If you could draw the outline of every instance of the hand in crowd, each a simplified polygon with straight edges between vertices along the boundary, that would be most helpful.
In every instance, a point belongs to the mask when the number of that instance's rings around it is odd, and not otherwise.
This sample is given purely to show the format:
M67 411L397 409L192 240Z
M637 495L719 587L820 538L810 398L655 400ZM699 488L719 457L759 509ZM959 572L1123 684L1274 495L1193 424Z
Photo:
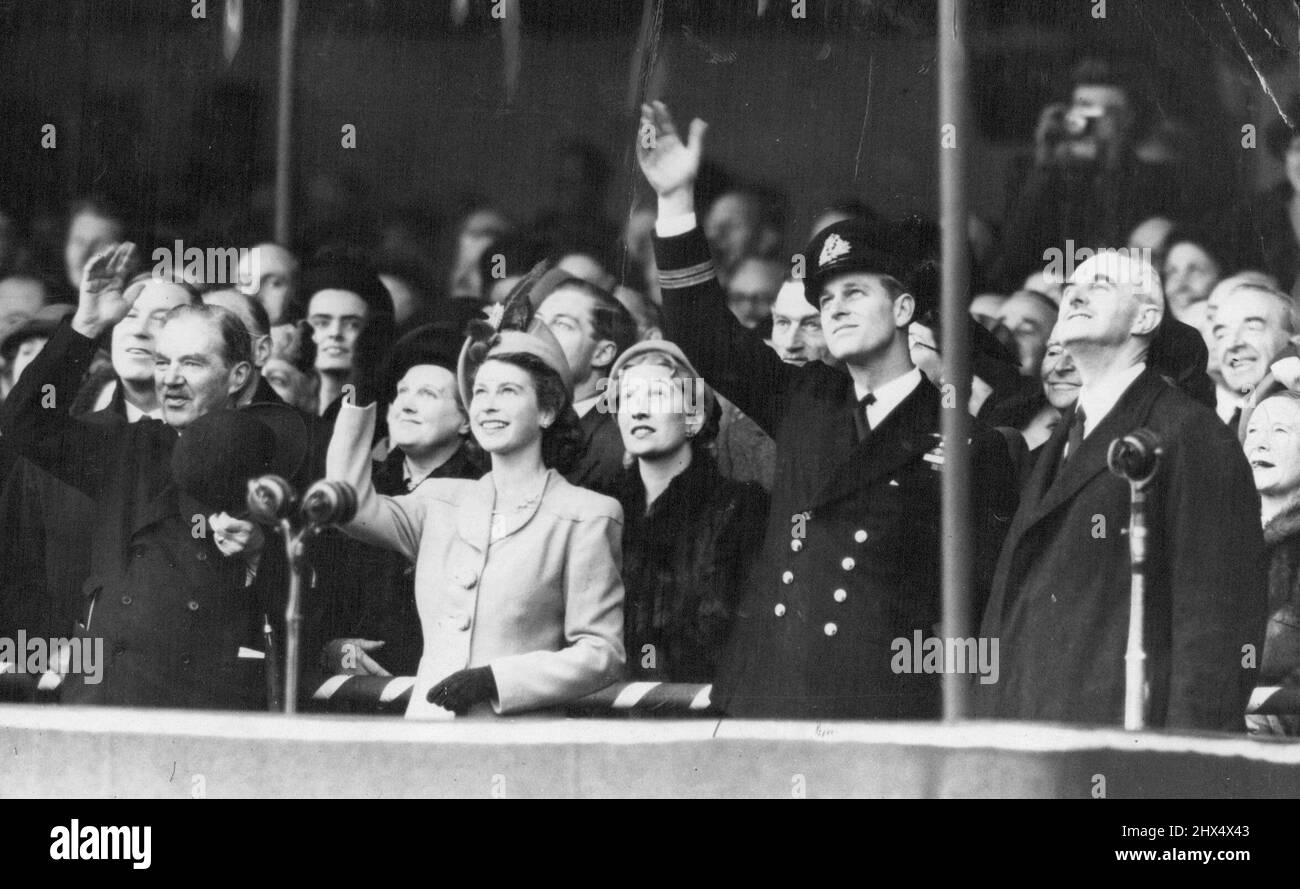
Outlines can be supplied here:
M643 105L640 123L636 139L638 160L643 173L659 198L660 217L694 212L693 187L700 166L704 137L708 124L698 118L691 121L688 141L682 141L668 109L661 101Z
M92 256L85 265L80 288L78 307L72 321L73 330L94 339L125 317L134 299L126 295L126 285L140 261L135 243L126 242L112 245Z
M490 667L480 667L462 670L452 674L430 689L426 697L429 702L460 715L465 713L475 704L489 701L496 693L496 685L494 676Z
M323 665L327 672L347 675L388 677L392 675L369 654L384 645L385 641L356 638L338 638L327 643L322 653Z
M237 519L224 512L208 516L208 522L213 534L214 541L219 550L227 557L237 556L250 560L259 555L264 547L265 538L261 530L255 523Z
M1064 133L1065 119L1069 107L1063 103L1050 103L1043 108L1040 114L1035 132L1035 161L1038 166L1048 166L1057 160L1057 150L1060 139Z

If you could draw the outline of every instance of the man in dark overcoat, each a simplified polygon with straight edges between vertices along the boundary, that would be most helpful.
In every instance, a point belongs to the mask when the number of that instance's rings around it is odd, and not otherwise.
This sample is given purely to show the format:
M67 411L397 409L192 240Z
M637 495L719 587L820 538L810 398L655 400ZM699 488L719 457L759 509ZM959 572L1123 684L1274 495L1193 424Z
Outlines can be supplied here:
M231 408L248 380L252 348L247 331L236 316L217 307L181 306L167 315L155 344L155 374L164 420L145 417L135 423L97 424L74 421L67 413L93 355L97 338L130 311L132 298L124 285L135 256L133 244L108 247L88 263L76 313L57 329L0 409L0 431L7 445L92 500L91 568L77 634L103 643L102 676L70 676L61 692L66 702L139 706L245 708L265 706L264 661L255 656L261 647L263 616L273 609L283 569L276 566L277 551L253 525L234 516L236 492L217 507L208 492L179 481L173 459L180 435L197 436L195 424L212 412ZM197 452L179 469L213 489L242 487L244 480L227 478ZM269 427L253 420L239 429L248 452L264 456L267 471L277 443Z
M739 612L726 659L715 683L713 703L735 716L904 719L940 716L940 672L915 670L911 657L900 663L898 641L934 638L941 618L940 565L941 393L911 364L907 326L917 313L916 298L903 283L913 265L902 240L892 231L834 224L816 236L805 254L807 299L819 308L829 351L844 367L812 361L801 367L787 364L729 312L694 212L693 187L705 124L695 120L689 142L680 139L664 106L644 107L638 147L642 170L658 195L655 252L670 335L709 382L776 440L776 473L760 571ZM976 535L975 601L982 601L1001 540L1017 502L1014 470L1000 434L977 427L972 443L975 478L972 517Z
M1146 262L1120 251L1103 251L1079 266L1066 289L1056 333L1074 359L1082 380L1079 398L1046 444L1024 491L1000 558L981 634L1000 638L1000 682L976 688L977 713L994 718L1122 725L1131 582L1129 482L1108 471L1107 454L1112 441L1143 427L1158 436L1164 453L1148 491L1144 635L1148 723L1152 727L1240 731L1258 660L1266 616L1265 562L1259 503L1248 464L1232 430L1147 363L1164 331L1165 302L1159 278Z

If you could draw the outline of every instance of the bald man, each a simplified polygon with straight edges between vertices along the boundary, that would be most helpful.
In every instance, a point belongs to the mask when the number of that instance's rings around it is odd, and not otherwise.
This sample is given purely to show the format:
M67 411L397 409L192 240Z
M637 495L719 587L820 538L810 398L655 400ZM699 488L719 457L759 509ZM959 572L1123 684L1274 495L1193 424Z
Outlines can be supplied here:
M1259 520L1259 502L1245 457L1232 432L1209 409L1166 381L1146 361L1163 329L1165 301L1159 278L1147 262L1118 251L1102 251L1079 266L1066 287L1056 335L1073 358L1082 384L1076 401L1048 440L1024 490L997 566L981 636L1000 639L1000 681L975 687L979 714L1001 719L1120 725L1124 720L1125 658L1130 592L1130 484L1107 470L1107 452L1113 441L1143 427L1159 438L1164 454L1148 490L1145 631L1148 727L1240 732L1255 670L1243 653L1261 649L1266 607L1264 545Z

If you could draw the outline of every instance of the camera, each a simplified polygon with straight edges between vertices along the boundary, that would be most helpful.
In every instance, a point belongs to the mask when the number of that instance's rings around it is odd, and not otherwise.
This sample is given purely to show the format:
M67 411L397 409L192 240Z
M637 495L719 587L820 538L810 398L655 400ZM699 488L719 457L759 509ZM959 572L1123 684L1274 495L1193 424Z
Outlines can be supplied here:
M1095 135L1096 121L1105 114L1101 108L1072 107L1063 115L1062 126L1065 135L1071 139L1083 139Z

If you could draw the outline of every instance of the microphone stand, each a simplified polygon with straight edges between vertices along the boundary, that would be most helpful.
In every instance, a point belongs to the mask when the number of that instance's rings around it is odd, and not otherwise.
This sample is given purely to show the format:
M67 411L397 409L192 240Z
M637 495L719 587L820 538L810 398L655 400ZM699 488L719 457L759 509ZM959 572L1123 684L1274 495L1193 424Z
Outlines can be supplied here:
M305 540L309 532L314 533L320 528L308 525L295 534L288 517L280 520L280 532L284 540L289 571L289 586L285 614L286 636L285 641L284 712L291 715L296 713L298 697L301 624L301 594L304 574L308 567L305 552Z
M302 525L295 531L293 517L299 502L292 486L281 477L267 476L249 481L248 503L252 514L264 523L276 527L284 541L289 573L289 586L285 612L285 655L283 712L291 715L297 712L301 654L302 592L306 573L309 568L306 542L325 528L350 521L356 512L356 494L350 486L342 482L320 481L310 487L301 499Z
M1131 587L1128 632L1125 659L1124 729L1131 731L1143 730L1146 724L1148 695L1144 641L1147 534L1146 513L1147 487L1157 473L1163 449L1155 435L1147 430L1140 429L1129 435L1111 442L1108 454L1108 464L1112 473L1127 480L1130 485L1130 523Z

